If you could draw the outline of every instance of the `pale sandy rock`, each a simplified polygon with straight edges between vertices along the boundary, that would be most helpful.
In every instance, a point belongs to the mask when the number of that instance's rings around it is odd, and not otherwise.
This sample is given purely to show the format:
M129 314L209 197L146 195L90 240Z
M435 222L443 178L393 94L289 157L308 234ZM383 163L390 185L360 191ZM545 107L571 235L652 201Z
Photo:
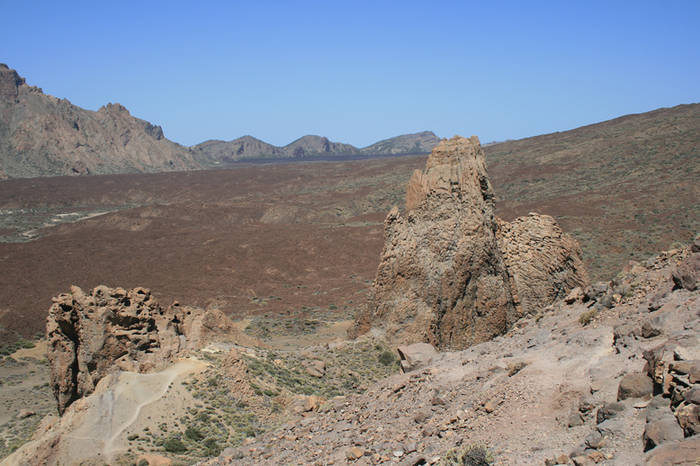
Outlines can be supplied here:
M161 368L185 349L199 347L208 341L214 335L230 333L233 327L229 319L219 311L203 311L195 308L183 307L176 303L166 308L160 305L147 289L137 288L129 290L99 286L87 293L74 285L69 293L64 293L53 299L47 320L48 358L51 371L51 385L58 403L58 413L63 413L68 405L93 391L97 382L112 370L145 372Z

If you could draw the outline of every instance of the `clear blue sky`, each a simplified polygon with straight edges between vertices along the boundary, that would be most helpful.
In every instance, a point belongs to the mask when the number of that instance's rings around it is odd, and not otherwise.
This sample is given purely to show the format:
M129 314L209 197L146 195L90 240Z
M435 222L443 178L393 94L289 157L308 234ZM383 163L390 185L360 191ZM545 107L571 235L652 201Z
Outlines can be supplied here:
M93 110L108 102L122 102L134 115L162 126L168 138L189 146L207 139L232 139L247 133L281 146L304 134L316 134L360 146L394 135L428 129L442 136L477 134L484 142L564 130L630 113L700 101L700 1L553 1L549 2L333 1L165 2L95 1L45 2L1 0L0 59L46 92Z

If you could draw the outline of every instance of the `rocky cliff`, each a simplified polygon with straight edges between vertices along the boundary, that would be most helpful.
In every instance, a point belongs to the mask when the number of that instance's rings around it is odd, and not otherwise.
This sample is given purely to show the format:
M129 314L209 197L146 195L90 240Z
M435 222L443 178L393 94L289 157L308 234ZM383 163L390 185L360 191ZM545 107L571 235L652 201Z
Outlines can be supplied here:
M24 79L4 64L0 64L0 173L9 178L81 174L95 174L162 171L190 169L200 167L193 159L190 150L166 139L161 127L131 116L126 108L118 104L109 104L94 112L73 105L67 100L44 94L39 88L27 85Z
M406 197L406 211L403 215L394 207L385 220L385 244L374 285L370 306L358 318L353 332L360 335L372 326L382 327L390 340L401 343L428 342L442 348L462 348L488 340L508 330L516 320L563 297L572 287L585 285L587 281L578 244L562 232L551 217L535 215L518 219L511 223L502 222L494 216L494 193L487 172L483 153L478 138L455 137L441 142L432 152L423 171L415 171L408 185Z

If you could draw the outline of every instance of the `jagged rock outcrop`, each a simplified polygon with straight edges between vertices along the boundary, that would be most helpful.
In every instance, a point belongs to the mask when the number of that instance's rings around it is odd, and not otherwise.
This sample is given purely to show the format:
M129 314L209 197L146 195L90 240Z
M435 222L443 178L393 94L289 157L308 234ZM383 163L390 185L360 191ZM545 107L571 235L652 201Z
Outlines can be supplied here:
M21 77L18 74L15 70L11 69L5 64L0 64L0 99L8 101L11 101L17 98L19 86L25 84L25 80Z
M569 291L577 287L583 287L589 282L582 258L582 252L578 242L569 235L564 233L551 216L531 213L527 216L520 217L511 222L499 221L498 241L510 278L510 286L513 297L520 314L532 313L551 304L556 300L565 298Z
M425 172L415 171L409 183L406 200L407 211L403 216L396 207L389 214L385 222L385 244L374 285L372 301L369 310L358 318L356 333L362 333L375 324L381 324L391 341L405 343L427 342L441 348L461 348L490 339L506 330L519 317L510 292L509 280L496 235L498 226L494 214L494 193L487 175L483 153L477 137L469 139L457 137L440 142L428 159Z
M166 139L161 127L131 116L126 108L119 104L107 104L96 112L77 107L66 100L44 94L40 88L27 85L22 77L4 64L0 64L0 170L10 178L63 175L164 171L200 168L190 150Z
M485 341L505 332L519 318L564 297L574 286L584 286L587 280L577 243L562 232L551 217L536 215L520 218L508 224L494 217L494 193L487 173L483 152L476 136L469 138L455 137L441 142L431 153L423 172L416 170L408 184L405 215L394 207L385 220L385 244L368 309L359 316L351 334L363 334L373 325L380 325L394 343L428 342L440 348L462 348Z
M47 320L48 356L51 373L51 385L58 404L58 410L61 415L72 402L91 393L99 381L114 369L143 372L160 368L183 350L203 344L210 335L232 330L230 321L219 311L208 311L180 306L177 302L165 309L145 288L136 288L129 290L99 286L87 293L74 285L69 293L64 293L53 299Z

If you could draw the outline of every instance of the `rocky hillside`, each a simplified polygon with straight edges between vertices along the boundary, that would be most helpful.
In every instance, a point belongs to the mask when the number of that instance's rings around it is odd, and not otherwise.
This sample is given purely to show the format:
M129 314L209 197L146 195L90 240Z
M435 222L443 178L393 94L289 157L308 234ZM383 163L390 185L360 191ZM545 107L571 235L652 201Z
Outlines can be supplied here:
M4 460L3 465L48 464L190 464L198 460L207 465L296 464L583 465L693 465L700 455L700 421L698 417L700 381L700 236L689 248L667 251L642 263L631 262L611 281L573 290L568 296L519 320L506 334L461 351L437 352L426 343L398 347L403 373L399 373L395 358L381 342L381 331L354 341L336 342L287 351L269 350L239 332L220 314L208 319L202 310L162 308L144 290L97 288L86 294L77 289L57 298L47 325L52 331L48 348L52 379L97 382L68 406L62 416L48 415L39 423L33 438ZM37 414L23 406L12 425L22 425ZM165 357L149 370L144 363L172 349L181 359ZM101 344L98 352L81 347L95 336ZM138 364L142 374L123 370L124 363ZM77 377L65 377L77 367Z
M608 279L629 259L642 259L668 247L675 241L689 241L700 228L700 156L700 104L689 104L626 116L572 130L484 146L484 151L492 180L497 187L497 211L506 221L534 210L555 216L561 225L580 242L591 275Z
M700 271L700 241L690 249L670 251L641 264L632 262L612 283L601 283L540 310L536 315L523 319L508 334L459 352L434 353L421 347L409 346L401 351L418 363L406 365L407 371L375 385L365 393L331 400L315 414L288 422L279 429L249 441L244 446L225 450L220 457L204 464L212 466L255 464L358 464L521 465L694 465L700 456L700 423L698 419L700 380L700 295L696 282L679 285L680 272L691 265L695 279Z
M209 140L191 147L193 152L195 159L203 165L208 166L214 166L218 164L224 164L241 160L248 159L279 158L284 157L284 152L282 148L274 146L251 136L247 135L231 141Z
M189 150L166 139L161 127L131 116L126 108L118 104L109 104L102 107L96 112L83 109L72 104L67 100L44 94L41 89L27 85L24 79L4 64L0 64L0 177L10 178L82 174L95 174L184 170L198 167Z
M313 135L304 136L285 146L278 147L264 142L251 136L246 136L230 141L213 140L207 141L192 147L196 160L206 166L214 166L238 161L256 159L303 159L317 157L350 156L354 155L373 156L413 154L420 154L429 153L440 140L433 132L427 131L413 134L402 135L380 141L364 148L359 149L351 145L331 141L327 138Z
M406 154L417 154L430 153L441 140L431 131L424 131L417 133L402 135L380 141L361 149L362 154L373 155L379 154L382 155L395 154L393 155Z

